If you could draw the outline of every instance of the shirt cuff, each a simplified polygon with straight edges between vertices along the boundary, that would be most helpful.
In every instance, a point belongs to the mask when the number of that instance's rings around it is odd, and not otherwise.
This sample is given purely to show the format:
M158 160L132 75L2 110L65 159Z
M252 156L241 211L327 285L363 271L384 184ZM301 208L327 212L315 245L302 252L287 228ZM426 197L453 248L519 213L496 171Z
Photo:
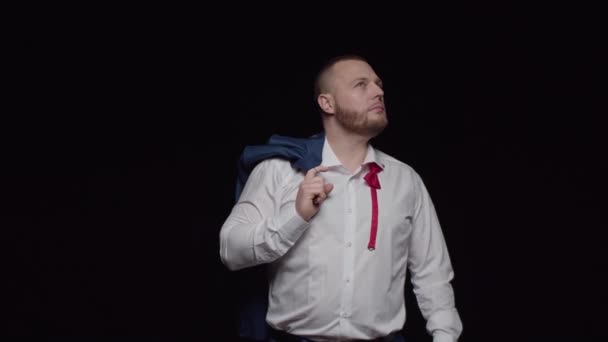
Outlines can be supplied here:
M455 337L442 331L440 331L433 334L433 342L456 342L457 340Z
M304 220L297 212L294 204L281 215L281 227L280 234L283 240L292 246L309 227L310 223Z

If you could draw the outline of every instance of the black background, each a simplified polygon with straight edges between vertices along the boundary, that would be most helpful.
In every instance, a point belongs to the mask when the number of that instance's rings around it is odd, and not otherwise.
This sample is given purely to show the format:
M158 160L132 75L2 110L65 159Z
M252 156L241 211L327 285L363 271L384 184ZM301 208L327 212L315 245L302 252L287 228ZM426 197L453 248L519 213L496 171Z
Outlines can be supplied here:
M6 315L4 331L9 335L145 336L179 340L229 340L233 334L233 293L240 285L219 260L219 230L233 203L236 160L245 145L264 143L272 133L304 137L321 129L312 96L313 75L324 59L343 52L365 55L384 81L390 127L372 144L415 168L422 176L436 205L454 265L456 301L465 327L461 341L516 341L558 337L608 336L605 328L607 297L604 209L607 165L603 118L607 114L605 76L606 46L596 9L483 5L390 9L368 4L369 8L352 6L334 11L312 5L278 8L279 12L238 6L224 10L198 8L77 9L37 9L34 16L10 28L15 45L5 53L15 58L4 66L13 77L6 78L6 105L3 117L3 240L7 254L3 275ZM409 289L406 334L415 341L431 341Z

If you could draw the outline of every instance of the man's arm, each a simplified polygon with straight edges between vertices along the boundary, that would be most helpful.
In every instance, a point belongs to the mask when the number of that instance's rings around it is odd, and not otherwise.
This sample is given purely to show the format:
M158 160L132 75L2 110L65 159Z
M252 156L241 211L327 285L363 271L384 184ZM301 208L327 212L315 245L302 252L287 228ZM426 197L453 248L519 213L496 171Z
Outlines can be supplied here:
M285 191L285 186L291 176L289 162L284 160L268 160L260 162L252 171L238 201L220 230L220 256L223 263L231 270L236 270L274 261L286 253L294 244L308 227L309 223L298 214L295 207L295 200L284 201Z
M422 315L427 321L426 328L429 333L433 335L433 342L452 342L457 340L462 330L462 323L456 308L453 289L450 283L454 276L453 270L445 241L434 206L427 190L422 180L418 174L414 173L415 178L414 183L417 197L414 215L412 219L413 227L410 243L410 257L408 261L408 266L412 275L412 283Z

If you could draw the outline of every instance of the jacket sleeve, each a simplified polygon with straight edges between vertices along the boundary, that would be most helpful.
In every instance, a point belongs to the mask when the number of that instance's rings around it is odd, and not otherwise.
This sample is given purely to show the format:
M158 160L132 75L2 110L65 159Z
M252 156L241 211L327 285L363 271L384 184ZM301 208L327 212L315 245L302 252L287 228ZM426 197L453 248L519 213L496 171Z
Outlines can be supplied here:
M412 284L421 312L427 323L425 328L433 337L433 342L457 341L462 331L462 323L456 308L453 288L451 284L454 274L447 248L433 203L425 186L419 175L414 172L414 184L416 195L416 201L414 214L412 235L410 241L410 256L408 264L412 278Z
M249 177L237 202L220 230L220 256L223 263L231 270L236 270L274 261L286 253L296 242L310 224L298 215L295 209L295 200L286 200L286 185L294 173L288 161L276 158L271 158L263 161L255 167Z

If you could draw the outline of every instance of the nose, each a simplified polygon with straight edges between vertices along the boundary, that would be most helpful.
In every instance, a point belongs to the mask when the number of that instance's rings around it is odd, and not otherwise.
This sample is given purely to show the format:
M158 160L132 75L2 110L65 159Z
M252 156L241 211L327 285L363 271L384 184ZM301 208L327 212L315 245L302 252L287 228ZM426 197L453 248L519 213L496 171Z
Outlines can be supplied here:
M379 84L373 83L374 84L372 92L373 92L373 97L378 97L383 98L384 94L383 88L378 85Z

